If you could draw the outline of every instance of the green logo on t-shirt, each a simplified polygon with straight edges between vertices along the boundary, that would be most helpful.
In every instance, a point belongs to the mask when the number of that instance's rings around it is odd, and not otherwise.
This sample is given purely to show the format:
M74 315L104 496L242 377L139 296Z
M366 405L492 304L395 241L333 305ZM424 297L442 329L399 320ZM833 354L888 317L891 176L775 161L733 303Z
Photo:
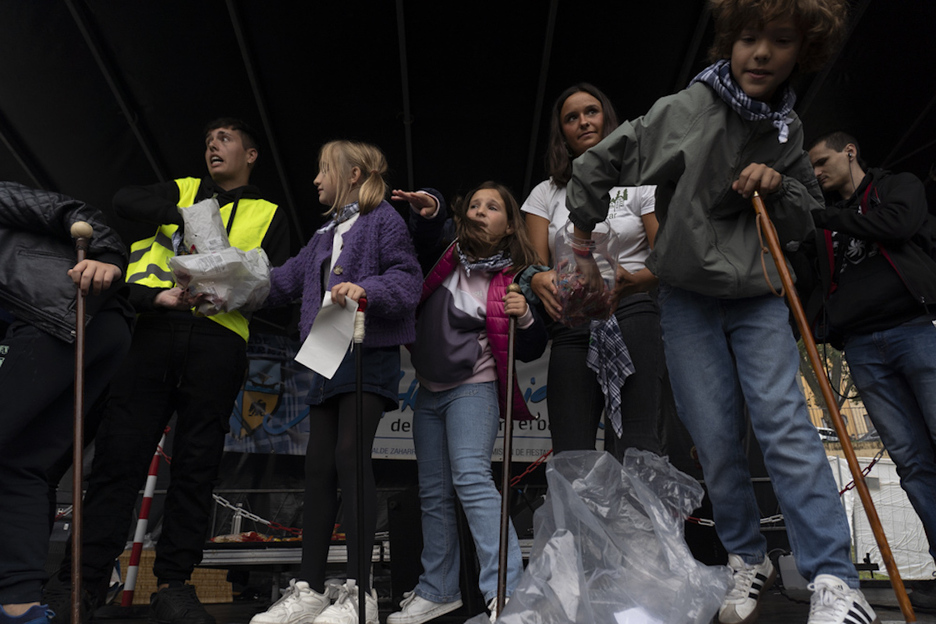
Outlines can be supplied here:
M624 204L628 198L628 188L619 188L612 196L609 206L609 210L612 214L616 214L620 210L624 209Z

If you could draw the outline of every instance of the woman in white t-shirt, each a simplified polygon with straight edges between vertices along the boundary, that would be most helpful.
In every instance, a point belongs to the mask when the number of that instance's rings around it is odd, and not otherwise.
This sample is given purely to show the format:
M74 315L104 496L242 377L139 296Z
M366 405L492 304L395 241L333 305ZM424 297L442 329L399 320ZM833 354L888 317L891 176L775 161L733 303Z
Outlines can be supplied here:
M554 321L550 327L552 342L547 385L547 401L554 452L595 448L597 429L607 402L609 422L619 409L621 437L616 436L614 426L605 428L605 448L621 459L626 448L633 447L661 454L659 416L662 394L667 388L658 308L651 292L657 281L645 266L658 226L654 211L655 186L614 187L607 222L614 237L619 262L618 291L621 296L614 316L626 349L616 351L598 347L596 368L604 369L602 377L611 377L604 383L620 387L620 406L613 400L614 388L603 388L597 373L586 363L590 343L607 343L607 338L593 341L590 326L570 328ZM609 99L594 86L582 82L565 90L553 105L546 165L550 178L536 186L522 206L530 238L544 264L554 264L555 235L568 221L565 186L571 175L573 159L597 143L619 124ZM556 321L560 318L555 269L533 274L527 296L540 301L546 313ZM606 372L616 364L618 369L617 382Z

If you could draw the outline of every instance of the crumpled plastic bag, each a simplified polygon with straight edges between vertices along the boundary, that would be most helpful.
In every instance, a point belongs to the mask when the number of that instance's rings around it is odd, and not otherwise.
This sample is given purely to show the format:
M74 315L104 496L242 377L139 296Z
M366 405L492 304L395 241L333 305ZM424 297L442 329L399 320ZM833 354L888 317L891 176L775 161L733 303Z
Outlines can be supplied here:
M567 451L551 459L547 467L548 495L534 516L534 542L528 566L497 622L505 624L534 623L538 624L599 623L634 624L709 624L729 590L732 575L726 566L705 566L694 559L684 539L684 518L700 505L704 492L698 483L653 453L628 448L622 466L608 453L596 451ZM469 621L487 619L483 614Z
M197 307L198 312L207 316L234 310L249 312L261 308L270 291L270 263L265 252L260 248L244 251L235 247L229 247L220 251L173 257L169 259L169 265L179 286L195 294L205 294L205 301Z
M183 242L186 254L207 253L218 251L231 247L221 215L219 202L214 198L210 198L180 209L185 225L184 229Z
M246 251L231 246L220 214L219 203L212 197L180 210L184 223L183 245L188 255L178 255L170 258L168 263L178 285L194 294L205 294L203 302L195 309L206 316L236 310L248 312L260 308L270 292L270 263L266 254L260 247Z

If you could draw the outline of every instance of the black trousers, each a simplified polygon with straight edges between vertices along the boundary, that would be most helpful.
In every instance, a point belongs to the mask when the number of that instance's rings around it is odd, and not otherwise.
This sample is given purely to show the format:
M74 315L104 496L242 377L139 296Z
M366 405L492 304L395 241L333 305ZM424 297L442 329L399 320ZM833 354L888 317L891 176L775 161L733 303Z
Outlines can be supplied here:
M661 454L660 431L660 414L662 395L664 391L665 364L658 308L649 295L639 294L622 300L615 313L624 340L636 371L626 379L621 392L623 436L618 440L609 422L605 432L605 448L620 460L627 448L632 447ZM550 328L552 343L548 369L547 400L554 453L570 450L594 450L597 431L605 401L596 375L586 364L590 333L588 326L570 328L554 323Z
M50 534L47 472L71 445L74 413L75 346L58 339L26 323L14 322L0 342L0 457L0 604L35 602L40 601ZM97 312L86 331L84 391L85 405L91 405L104 393L108 382L121 363L130 345L130 328L123 314L115 309Z
M148 467L164 429L174 413L179 414L174 435L169 484L164 510L163 529L156 546L155 575L160 582L188 580L200 559L208 533L213 503L212 492L216 482L231 411L246 372L246 341L209 319L174 315L142 315L138 321L128 358L113 380L111 394L96 438L95 455L84 505L84 523L82 539L82 580L94 586L109 576L114 560L123 551L130 529L138 493L145 483Z

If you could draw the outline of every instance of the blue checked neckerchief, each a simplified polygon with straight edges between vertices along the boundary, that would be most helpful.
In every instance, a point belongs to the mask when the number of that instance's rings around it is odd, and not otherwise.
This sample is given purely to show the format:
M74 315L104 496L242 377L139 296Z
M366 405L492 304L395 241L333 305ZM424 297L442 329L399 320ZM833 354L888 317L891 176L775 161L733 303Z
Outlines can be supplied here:
M324 233L329 231L338 225L348 220L358 213L360 209L358 202L354 202L344 206L336 211L335 216L317 232Z
M763 102L751 99L741 88L731 75L730 60L722 59L703 70L690 82L690 86L697 82L702 82L712 87L723 100L745 120L750 121L770 120L779 132L778 139L780 143L786 143L789 135L789 125L793 120L791 113L797 97L794 92L789 86L785 87L779 109L775 110Z
M595 372L605 398L605 411L612 424L615 434L620 438L623 432L621 408L621 391L625 381L635 370L626 345L623 340L617 319L613 314L608 320L602 321L594 320L590 322L590 332L589 347L586 359L587 366Z
M494 255L486 258L471 260L462 251L459 245L456 242L456 252L460 262L469 277L472 270L477 270L491 272L497 271L511 266L511 258L502 251Z

